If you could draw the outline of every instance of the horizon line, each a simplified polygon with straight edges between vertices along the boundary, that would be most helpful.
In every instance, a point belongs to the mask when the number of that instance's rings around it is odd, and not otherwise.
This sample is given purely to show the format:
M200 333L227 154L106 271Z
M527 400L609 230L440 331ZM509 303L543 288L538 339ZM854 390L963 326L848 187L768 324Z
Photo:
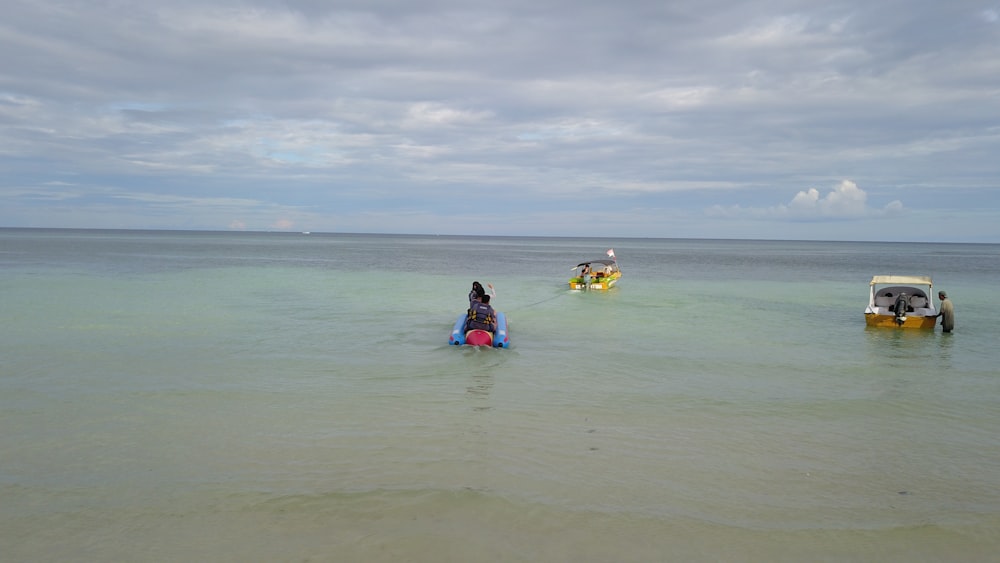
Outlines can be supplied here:
M777 242L879 243L906 244L939 244L943 245L956 244L1000 244L1000 242L939 241L863 240L753 238L711 237L665 237L643 236L581 236L559 235L494 235L472 234L362 232L340 231L253 230L221 229L145 228L95 227L14 227L0 226L0 230L73 231L136 232L176 232L230 234L268 234L310 236L337 235L414 237L439 237L460 238L465 237L488 238L505 238L509 239L528 238L615 240L669 240L714 241Z

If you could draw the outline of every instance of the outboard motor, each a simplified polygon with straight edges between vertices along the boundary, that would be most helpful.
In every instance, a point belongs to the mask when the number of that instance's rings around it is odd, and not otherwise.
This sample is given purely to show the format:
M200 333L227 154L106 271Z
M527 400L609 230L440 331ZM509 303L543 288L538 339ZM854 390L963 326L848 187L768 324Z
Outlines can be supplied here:
M908 304L908 299L906 293L900 293L897 297L894 303L895 321L899 326L905 323Z

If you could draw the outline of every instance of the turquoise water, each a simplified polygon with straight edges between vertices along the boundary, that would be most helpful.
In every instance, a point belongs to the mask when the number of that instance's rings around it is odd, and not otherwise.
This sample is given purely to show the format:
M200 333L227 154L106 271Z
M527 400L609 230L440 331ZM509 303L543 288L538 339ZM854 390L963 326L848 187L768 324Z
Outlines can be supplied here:
M33 561L993 561L1000 550L1000 386L994 289L1000 265L998 245L604 239L411 237L363 235L0 230L0 288L3 292L0 343L0 560ZM871 275L929 274L956 302L955 333L865 329L863 315ZM513 347L506 350L448 347L448 334L474 279L497 286L496 308L508 314ZM566 291L571 266L614 247L624 274L620 287L607 293Z

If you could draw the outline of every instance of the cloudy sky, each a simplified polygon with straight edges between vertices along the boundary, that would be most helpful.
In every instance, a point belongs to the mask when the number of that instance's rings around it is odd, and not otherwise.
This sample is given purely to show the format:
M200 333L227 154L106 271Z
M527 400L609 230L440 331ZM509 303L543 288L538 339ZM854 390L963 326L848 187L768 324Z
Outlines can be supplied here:
M0 0L0 227L128 228L581 236L1000 242L1000 0L754 0L211 0L155 2L123 0Z

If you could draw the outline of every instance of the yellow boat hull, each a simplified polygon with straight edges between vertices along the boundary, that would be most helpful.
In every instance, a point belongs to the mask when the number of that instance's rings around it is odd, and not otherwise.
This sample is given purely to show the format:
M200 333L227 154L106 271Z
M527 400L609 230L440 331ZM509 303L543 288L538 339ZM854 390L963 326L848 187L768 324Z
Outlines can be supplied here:
M908 315L903 323L900 325L894 315L885 315L873 313L865 313L866 325L870 327L891 328L905 328L928 329L933 329L936 324L936 317L929 317Z
M621 276L620 272L616 272L610 276L603 276L599 278L593 278L588 285L583 278L573 278L569 280L569 288L572 290L608 290L616 285Z

